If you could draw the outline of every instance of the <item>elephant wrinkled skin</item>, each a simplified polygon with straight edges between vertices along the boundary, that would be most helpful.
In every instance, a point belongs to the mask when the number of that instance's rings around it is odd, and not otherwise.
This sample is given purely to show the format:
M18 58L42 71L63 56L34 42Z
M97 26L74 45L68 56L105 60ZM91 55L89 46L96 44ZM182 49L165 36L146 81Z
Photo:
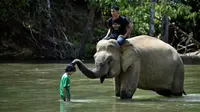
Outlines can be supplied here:
M182 96L184 92L184 65L178 53L173 47L166 43L156 38L145 35L140 35L142 36L138 36L131 38L127 39L125 44L120 48L116 41L112 39L108 40L102 40L98 42L96 48L96 52L94 56L95 64L95 68L91 70L86 67L83 62L76 58L72 63L77 64L81 72L89 78L100 78L102 83L106 78L115 78L115 92L116 96L118 96L122 99L131 99L137 88L155 91L157 94L165 96Z

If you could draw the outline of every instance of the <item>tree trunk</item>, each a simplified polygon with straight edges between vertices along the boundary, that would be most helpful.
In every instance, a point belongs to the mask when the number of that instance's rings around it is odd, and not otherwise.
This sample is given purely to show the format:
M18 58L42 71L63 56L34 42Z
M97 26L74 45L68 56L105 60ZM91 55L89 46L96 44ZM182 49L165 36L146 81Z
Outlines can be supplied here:
M168 43L168 37L169 33L168 35L169 31L169 19L167 15L164 15L163 17L163 21L162 28L163 26L162 35L162 40L167 43Z
M50 11L51 7L50 0L47 0L47 4L48 12L48 16L51 17Z
M150 9L150 21L149 30L149 34L150 36L154 36L154 26L155 12L155 2L156 4L157 0L151 0Z
M200 51L199 50L197 51L183 54L180 54L180 55L182 59L184 64L200 64Z
M48 15L47 23L47 27L50 28L51 24L50 26L51 22L50 24L51 14L51 4L50 0L47 0L47 17Z
M89 40L91 38L92 34L91 33L93 22L93 21L95 14L95 8L93 7L89 7L89 12L86 19L87 19L87 22L85 26L84 37L81 38L80 47L79 51L78 58L83 58L85 54L85 48L86 40Z

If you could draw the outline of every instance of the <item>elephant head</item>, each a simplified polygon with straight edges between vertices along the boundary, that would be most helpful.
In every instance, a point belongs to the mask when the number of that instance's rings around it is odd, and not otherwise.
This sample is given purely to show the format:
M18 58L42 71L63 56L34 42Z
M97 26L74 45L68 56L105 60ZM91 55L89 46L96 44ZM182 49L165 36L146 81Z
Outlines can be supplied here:
M89 78L95 79L93 78L99 78L101 79L101 83L103 82L105 78L112 78L118 76L121 72L126 71L129 66L133 63L134 56L133 47L128 41L126 43L121 49L116 40L112 39L109 40L102 40L97 43L96 48L96 53L94 54L95 68L91 70L92 69L87 68L81 60L77 59L76 59L71 63L77 64L81 72Z

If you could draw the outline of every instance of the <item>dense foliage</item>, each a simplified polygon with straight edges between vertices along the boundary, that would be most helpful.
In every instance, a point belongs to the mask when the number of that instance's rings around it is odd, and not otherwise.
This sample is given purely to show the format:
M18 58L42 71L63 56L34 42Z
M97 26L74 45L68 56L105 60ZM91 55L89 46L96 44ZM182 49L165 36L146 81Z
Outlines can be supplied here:
M150 7L153 2L153 0L88 0L82 1L64 0L52 1L48 0L44 1L38 0L0 0L0 29L1 27L0 36L1 36L0 43L0 55L1 59L33 59L59 59L82 58L91 59L95 50L95 44L105 35L107 30L105 26L105 22L110 16L110 7L117 4L120 8L120 15L126 16L133 24L133 29L132 36L144 34L149 34L150 14ZM180 44L185 38L185 41L189 40L189 44L195 42L191 50L184 50L185 53L193 50L197 50L199 46L198 43L200 40L197 35L200 35L200 2L195 0L154 0L156 2L154 6L156 12L154 22L155 27L154 36L159 37L163 31L163 16L167 15L170 21L169 34L169 43L179 50L179 46L186 46L187 44ZM192 40L188 39L190 34L192 34ZM180 50L181 54L184 51Z

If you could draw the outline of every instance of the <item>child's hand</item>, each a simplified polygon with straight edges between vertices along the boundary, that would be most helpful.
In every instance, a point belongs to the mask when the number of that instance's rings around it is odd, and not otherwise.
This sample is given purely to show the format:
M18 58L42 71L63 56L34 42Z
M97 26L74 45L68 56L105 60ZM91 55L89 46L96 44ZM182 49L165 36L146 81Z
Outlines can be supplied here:
M67 97L65 101L68 102L69 102L69 99Z

